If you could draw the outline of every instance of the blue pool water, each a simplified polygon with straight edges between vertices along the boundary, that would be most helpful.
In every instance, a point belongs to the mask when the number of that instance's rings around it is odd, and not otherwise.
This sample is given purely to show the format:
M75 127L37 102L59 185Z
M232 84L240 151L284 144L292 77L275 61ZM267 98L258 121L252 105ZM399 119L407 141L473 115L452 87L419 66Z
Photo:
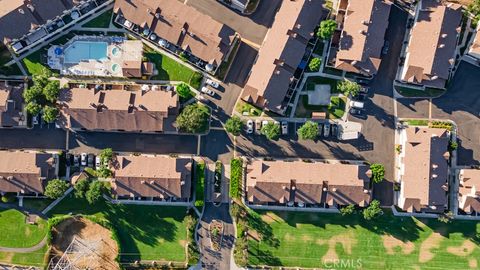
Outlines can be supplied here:
M107 50L108 44L105 42L98 42L78 41L74 41L69 47L65 49L64 56L64 63L77 63L83 60L102 60L107 58Z

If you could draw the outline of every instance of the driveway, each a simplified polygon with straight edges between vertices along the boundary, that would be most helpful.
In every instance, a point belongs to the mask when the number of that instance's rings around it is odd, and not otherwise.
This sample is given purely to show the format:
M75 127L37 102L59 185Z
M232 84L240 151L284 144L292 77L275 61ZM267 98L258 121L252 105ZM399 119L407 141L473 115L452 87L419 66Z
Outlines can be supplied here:
M432 100L432 118L447 119L453 120L458 125L458 137L459 143L457 165L480 165L480 91L480 67L462 61L459 66L450 84L448 91L442 96Z
M235 230L232 219L229 213L229 203L224 203L219 206L216 206L212 203L206 203L203 215L197 232L199 241L201 257L200 259L204 269L226 270L230 270L231 261L231 254L235 238ZM216 251L211 248L211 242L210 240L209 225L214 220L222 221L224 226L223 237L220 250Z
M229 26L241 35L242 39L246 39L258 45L262 44L268 30L273 21L275 14L281 3L281 0L274 0L262 1L254 14L247 16L241 14L214 0L188 0L187 4L194 7L201 12L208 15L218 21Z

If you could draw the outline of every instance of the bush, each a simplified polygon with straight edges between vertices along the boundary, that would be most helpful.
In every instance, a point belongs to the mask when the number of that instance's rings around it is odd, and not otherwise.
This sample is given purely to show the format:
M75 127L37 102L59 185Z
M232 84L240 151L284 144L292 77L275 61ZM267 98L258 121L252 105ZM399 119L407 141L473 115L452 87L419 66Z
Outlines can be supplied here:
M113 152L112 148L106 148L102 150L99 155L102 163L108 164L112 161L114 156L114 152Z
M363 211L363 216L365 220L371 220L384 213L380 207L380 202L377 200L373 200L369 206L365 209Z
M88 191L86 193L86 200L87 200L89 204L94 204L99 201L103 194L106 190L104 183L103 183L99 181L94 181L90 183Z
M105 165L101 165L97 172L98 177L104 178L108 178L112 176L113 174L113 172L106 166Z
M243 123L241 119L237 116L234 116L227 120L225 127L226 131L236 136L240 135L241 130L243 126Z
M266 125L263 125L261 129L261 133L271 140L277 140L280 135L280 126L281 125L270 122Z
M350 96L354 97L357 96L361 88L361 86L357 83L352 81L346 80L339 82L337 88L340 91L346 96L352 95Z
M332 36L337 27L337 22L334 20L330 20L332 19L328 20L325 20L321 22L317 31L317 36L322 39L325 40L330 39Z
M81 179L75 184L74 189L74 194L76 198L85 198L86 192L87 192L89 188L90 180L88 179Z
M235 198L240 198L241 194L241 185L243 177L243 160L239 158L235 159L231 159L231 166L230 187L230 197Z
M203 74L199 72L195 72L191 77L189 81L189 84L194 88L198 90L199 88L200 90L202 80L203 78Z
M14 202L16 197L12 194L6 194L1 197L1 202L4 203L12 203Z
M298 134L300 139L305 140L312 140L316 139L319 131L318 124L312 121L307 121L306 123L301 126L298 130Z
M372 179L374 183L379 183L383 181L385 174L385 169L383 165L378 163L375 163L370 165L370 169L372 173Z
M457 149L458 147L458 143L454 141L450 141L449 146L449 151L451 152Z
M319 71L321 64L321 59L317 57L318 58L312 58L310 61L308 66L309 70L310 71L315 72Z
M192 91L191 91L189 86L185 83L179 83L175 88L177 93L181 99L186 100L190 99L193 95Z
M191 133L198 133L206 131L208 127L208 122L210 115L210 111L205 105L196 103L186 106L183 110L178 116L176 120L179 129L186 132Z
M340 208L340 212L342 216L349 215L353 214L355 211L355 206L351 204L350 205Z
M51 199L55 199L59 198L66 192L69 187L69 183L63 180L59 179L54 179L49 181L45 189L44 195L47 197Z

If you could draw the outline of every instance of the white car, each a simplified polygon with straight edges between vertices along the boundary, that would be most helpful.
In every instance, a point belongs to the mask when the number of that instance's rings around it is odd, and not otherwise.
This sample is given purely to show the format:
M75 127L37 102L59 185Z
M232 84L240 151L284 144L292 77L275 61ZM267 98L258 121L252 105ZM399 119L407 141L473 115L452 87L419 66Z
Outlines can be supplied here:
M100 156L96 156L95 161L95 166L97 170L101 167L102 163L101 165L101 160Z
M205 83L208 85L213 86L211 87L217 88L219 87L219 83L210 79L206 79Z
M356 101L350 101L350 107L352 107L358 109L363 109L364 107L364 102Z
M247 132L248 134L252 134L254 130L254 126L253 119L252 121L251 119L247 121Z
M282 134L284 135L288 134L288 123L287 121L283 121L281 122L281 126Z
M85 153L81 153L81 166L86 166L87 164L87 154Z
M215 94L216 93L212 90L206 87L202 87L201 90L202 93L207 94L213 97Z
M263 120L262 123L262 127L266 126L266 124L267 126L269 122L267 120Z

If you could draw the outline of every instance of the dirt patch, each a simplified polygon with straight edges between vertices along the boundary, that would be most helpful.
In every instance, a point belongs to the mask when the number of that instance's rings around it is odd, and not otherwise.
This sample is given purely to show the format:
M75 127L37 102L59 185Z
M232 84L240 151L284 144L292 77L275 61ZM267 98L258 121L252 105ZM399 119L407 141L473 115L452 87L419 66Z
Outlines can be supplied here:
M450 253L455 255L464 257L469 255L473 252L476 247L476 246L473 242L469 240L465 240L462 244L461 246L453 247L448 247L447 250Z
M308 242L312 241L312 237L308 235L302 235L302 241L307 242Z
M338 242L339 243L340 243L347 254L351 254L352 250L352 246L356 244L357 240L352 232L350 232L346 234L338 235L334 236L328 240L328 249L327 253L323 256L322 260L325 262L330 262L338 260L338 256L335 249Z
M413 243L409 241L405 242L390 235L385 235L381 238L383 238L383 242L385 249L386 247L387 254L393 255L395 252L394 248L395 249L396 247L400 247L402 251L403 254L410 254L414 251L415 247L414 243Z
M439 248L441 242L444 238L441 234L437 232L433 232L427 239L423 241L420 247L419 260L419 262L424 263L430 261L435 255L436 254L430 250Z
M477 260L473 258L469 259L469 267L473 269L477 269L478 265Z
M266 214L261 216L261 219L265 222L269 224L276 222L282 222L283 220L282 218L274 213L270 212L269 212Z
M107 229L85 218L71 218L64 221L54 228L52 234L53 238L50 256L54 261L58 261L65 251L70 245L75 238L75 245L72 245L74 251L68 254L71 261L80 254L86 254L86 256L82 257L75 262L75 267L81 269L100 269L109 270L118 269L118 264L114 261L118 253L118 248L117 244L111 237L111 232Z

